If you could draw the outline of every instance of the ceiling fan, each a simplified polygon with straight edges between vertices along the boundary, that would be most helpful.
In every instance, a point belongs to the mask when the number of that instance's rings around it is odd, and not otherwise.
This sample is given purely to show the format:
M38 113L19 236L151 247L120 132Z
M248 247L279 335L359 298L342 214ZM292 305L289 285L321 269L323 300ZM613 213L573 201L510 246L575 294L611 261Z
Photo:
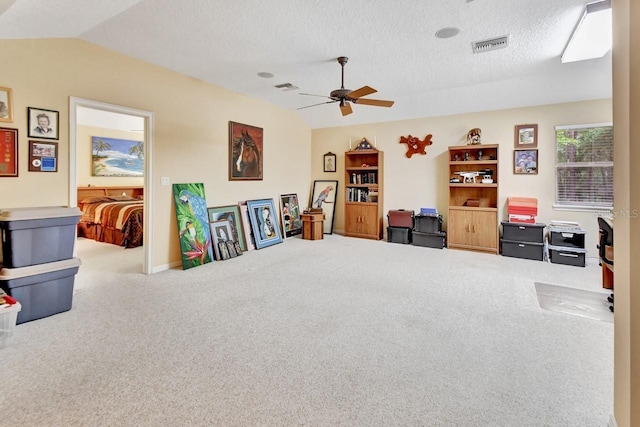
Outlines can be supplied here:
M342 70L342 81L341 88L332 91L329 96L316 95L305 93L300 93L300 95L325 97L332 100L299 108L297 110L325 104L339 102L342 115L345 116L353 112L350 102L357 104L385 107L390 107L395 103L393 101L374 99L368 99L363 97L377 92L377 90L368 86L364 86L356 90L344 89L344 67L348 60L348 58L343 56L337 58L338 63L340 63Z

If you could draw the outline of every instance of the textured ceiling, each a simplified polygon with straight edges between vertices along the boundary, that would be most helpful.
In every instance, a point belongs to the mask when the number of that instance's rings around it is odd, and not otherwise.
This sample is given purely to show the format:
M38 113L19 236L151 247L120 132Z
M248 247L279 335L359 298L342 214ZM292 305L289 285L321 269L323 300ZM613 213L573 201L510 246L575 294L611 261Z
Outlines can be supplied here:
M312 128L329 127L611 97L611 53L601 59L562 64L560 56L587 0L326 0L314 2L295 0L252 1L186 0L0 0L0 38L44 38L75 37L294 111ZM366 98L395 100L392 108L353 105L353 114L343 117L336 103L298 110L302 107L329 100L321 97L303 96L300 92L326 96L341 85L341 71L336 59L339 55L350 57L345 69L345 88L356 89L368 84L379 92ZM505 35L510 37L510 47L479 54L472 53L471 43ZM461 32L453 38L439 39L433 35L442 27L457 27ZM286 91L273 86L289 82L300 89ZM269 79L258 77L259 71L275 74Z

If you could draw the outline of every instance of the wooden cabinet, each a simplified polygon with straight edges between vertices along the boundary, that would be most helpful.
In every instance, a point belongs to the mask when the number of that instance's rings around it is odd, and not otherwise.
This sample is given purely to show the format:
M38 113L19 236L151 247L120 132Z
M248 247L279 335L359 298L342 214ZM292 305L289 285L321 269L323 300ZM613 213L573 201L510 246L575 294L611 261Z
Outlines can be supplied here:
M497 213L498 189L498 145L468 145L449 147L449 214L447 230L448 247L498 253L498 239L499 233Z
M381 240L383 233L383 214L382 210L383 200L383 152L372 147L368 149L356 149L345 153L345 169L344 173L345 185L345 236L367 238Z

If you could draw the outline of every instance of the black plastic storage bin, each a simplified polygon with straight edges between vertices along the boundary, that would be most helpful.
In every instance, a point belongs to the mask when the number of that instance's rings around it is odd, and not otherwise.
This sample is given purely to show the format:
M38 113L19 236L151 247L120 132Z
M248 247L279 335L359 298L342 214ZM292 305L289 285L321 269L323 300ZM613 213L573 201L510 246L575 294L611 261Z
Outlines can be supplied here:
M412 237L412 233L410 228L406 227L400 227L388 226L387 229L387 241L389 242L396 243L407 244L411 243Z
M437 233L442 231L442 216L439 214L419 214L414 216L414 230L418 232L427 233Z
M79 257L66 260L13 269L7 268L0 269L0 287L7 293L20 302L22 306L17 318L17 324L42 318L66 311L71 310L75 276L81 263Z
M543 261L544 257L544 243L513 241L501 239L501 254L504 256L534 260Z
M549 227L549 234L550 238L549 241L550 245L561 247L574 248L585 248L585 237L586 231L582 229L569 229L561 227Z
M413 231L412 236L412 244L416 246L420 246L433 248L437 248L441 249L445 247L446 232L442 232L426 233Z
M535 223L537 224L515 223L506 221L502 221L502 237L505 241L518 242L544 243L544 230L546 226L545 224Z
M572 248L549 245L548 247L549 251L549 258L552 263L570 265L574 266L585 267L586 255L586 249L580 248Z
M0 210L0 229L2 241L0 256L0 265L6 268L16 268L68 259L72 257L76 233L76 227L80 217L80 212L78 208L57 207L42 207L40 208L21 208Z

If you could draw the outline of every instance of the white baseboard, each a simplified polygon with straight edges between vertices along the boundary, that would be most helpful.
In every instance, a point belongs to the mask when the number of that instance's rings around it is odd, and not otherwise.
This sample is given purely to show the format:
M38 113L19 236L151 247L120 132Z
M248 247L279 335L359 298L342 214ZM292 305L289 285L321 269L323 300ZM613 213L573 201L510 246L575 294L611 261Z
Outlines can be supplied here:
M612 413L610 416L609 420L608 427L618 427L614 414Z
M152 269L152 274L153 274L171 269L181 265L181 261L177 261L167 264L165 264L157 266Z

